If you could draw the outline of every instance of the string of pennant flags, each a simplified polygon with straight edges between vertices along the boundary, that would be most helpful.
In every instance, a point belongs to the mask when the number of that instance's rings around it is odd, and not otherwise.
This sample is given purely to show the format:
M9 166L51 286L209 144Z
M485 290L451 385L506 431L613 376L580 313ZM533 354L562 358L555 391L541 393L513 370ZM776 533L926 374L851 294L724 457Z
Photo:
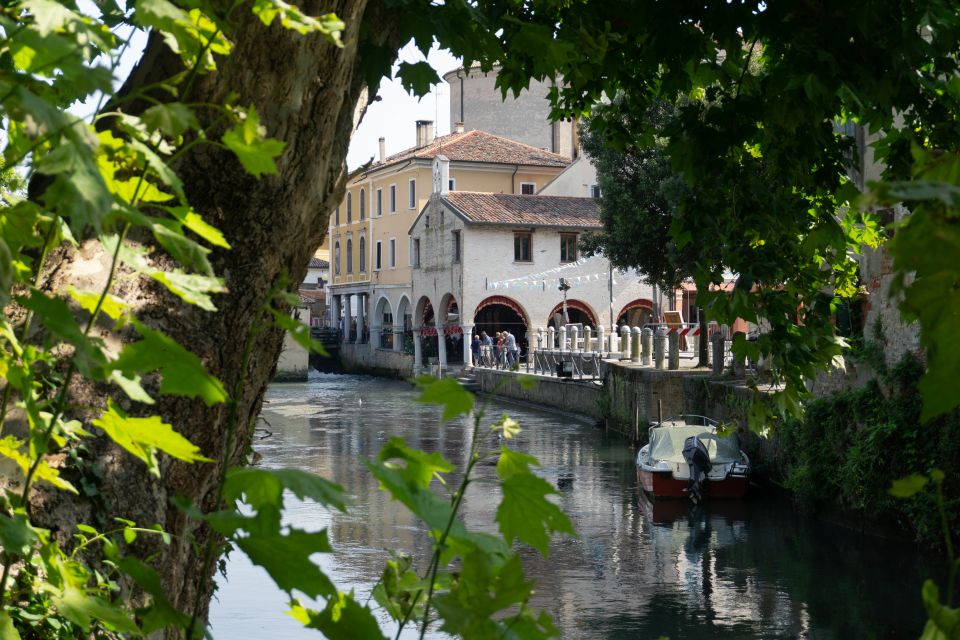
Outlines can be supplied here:
M598 260L596 255L539 272L502 280L491 281L487 279L486 290L544 290L554 287L559 284L561 277L569 284L571 288L576 288L592 282L602 282L606 285L609 275L607 271L575 275L566 273L580 267L591 266L591 262ZM617 276L623 277L626 273L620 270L615 270L612 285L618 286Z

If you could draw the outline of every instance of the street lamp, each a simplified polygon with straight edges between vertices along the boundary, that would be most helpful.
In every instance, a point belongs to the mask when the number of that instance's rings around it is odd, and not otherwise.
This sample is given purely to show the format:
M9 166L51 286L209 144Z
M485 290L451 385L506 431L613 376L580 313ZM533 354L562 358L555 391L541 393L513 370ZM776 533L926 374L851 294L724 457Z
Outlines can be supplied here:
M563 312L564 324L569 324L569 320L567 302L567 292L571 287L569 283L565 279L561 277L559 280L558 288L563 294Z

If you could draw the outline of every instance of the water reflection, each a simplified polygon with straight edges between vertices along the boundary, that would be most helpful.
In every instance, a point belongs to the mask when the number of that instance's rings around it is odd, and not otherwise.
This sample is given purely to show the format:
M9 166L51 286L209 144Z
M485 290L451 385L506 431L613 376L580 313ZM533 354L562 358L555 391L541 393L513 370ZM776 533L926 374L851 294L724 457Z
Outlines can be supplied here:
M917 592L924 572L911 550L862 538L798 517L787 504L760 500L708 504L696 510L678 502L650 502L640 493L630 451L622 439L557 414L492 402L487 424L507 410L525 429L514 446L540 458L542 476L559 488L558 502L572 520L580 537L557 539L547 560L530 550L522 551L528 573L539 581L533 605L550 611L566 639L650 638L787 638L916 637L924 619ZM348 514L331 514L309 503L294 504L286 516L300 528L328 527L338 554L317 559L342 588L353 588L361 600L368 596L392 547L427 559L431 540L413 517L381 492L360 461L372 457L391 435L401 435L413 446L441 453L456 464L464 464L471 429L468 419L441 426L437 408L414 402L416 392L406 383L349 376L319 376L306 385L272 386L262 414L273 435L255 444L266 467L296 467L319 473L345 486L354 503ZM212 631L217 638L317 638L283 615L284 599L263 572L234 555L211 612ZM464 517L469 527L494 531L498 497L493 464L478 467L478 478L464 497Z

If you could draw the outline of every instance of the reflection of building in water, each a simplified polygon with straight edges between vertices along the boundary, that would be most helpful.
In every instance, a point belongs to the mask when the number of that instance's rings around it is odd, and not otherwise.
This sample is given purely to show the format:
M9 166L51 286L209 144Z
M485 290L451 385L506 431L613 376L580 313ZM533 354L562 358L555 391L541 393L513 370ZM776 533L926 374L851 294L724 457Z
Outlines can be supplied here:
M538 473L560 489L555 499L572 520L579 537L556 539L546 560L530 549L520 549L528 575L538 581L532 606L550 611L566 638L745 637L859 637L904 632L912 622L903 612L903 592L892 588L859 596L871 583L887 584L892 570L908 584L914 575L891 555L868 554L860 538L839 549L837 532L823 533L795 518L787 505L750 502L713 503L691 517L684 502L649 502L639 500L632 453L619 438L607 439L602 432L571 421L569 417L499 405L482 422L484 429L508 409L525 429L511 447L538 456L543 466ZM407 384L330 376L340 386L311 385L312 398L294 394L294 385L273 388L264 412L274 436L256 444L267 466L290 466L314 471L343 485L354 503L348 514L331 513L310 503L297 505L285 516L299 527L311 529L329 525L332 543L342 553L324 556L319 560L338 585L365 598L379 577L390 548L416 555L422 567L431 553L431 540L418 521L380 490L360 461L374 456L390 435L402 435L411 446L437 451L456 464L464 463L470 432L462 421L440 426L437 408L414 403L415 392ZM498 500L493 463L481 465L465 499L464 522L473 529L493 531ZM486 447L499 447L495 438L486 439Z

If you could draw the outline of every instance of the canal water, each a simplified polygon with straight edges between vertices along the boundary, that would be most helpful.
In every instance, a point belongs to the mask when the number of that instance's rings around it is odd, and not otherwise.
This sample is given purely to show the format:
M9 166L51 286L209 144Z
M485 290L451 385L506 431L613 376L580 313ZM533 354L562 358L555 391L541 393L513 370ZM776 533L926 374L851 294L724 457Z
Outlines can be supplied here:
M558 503L571 519L580 537L555 539L546 560L530 549L522 552L528 575L538 581L533 606L549 611L566 639L726 638L919 638L924 618L918 592L927 571L911 546L861 536L797 514L790 504L768 498L712 504L697 510L679 502L648 502L639 490L631 450L622 438L562 414L490 400L485 424L507 411L524 429L512 446L540 458L542 476L559 488ZM255 445L263 467L293 467L318 473L343 485L354 503L347 514L331 513L313 503L292 503L286 517L292 525L311 530L328 527L336 553L316 558L343 591L353 589L361 603L368 597L392 548L428 559L431 539L417 521L384 494L363 465L393 435L403 436L411 446L441 453L454 464L464 464L471 431L467 419L441 425L439 409L416 402L417 392L408 383L356 376L315 374L307 384L275 384L269 390ZM286 598L262 571L237 552L229 557L210 614L215 639L319 638L284 614ZM497 500L494 467L486 466L466 495L464 515L467 526L493 531Z

